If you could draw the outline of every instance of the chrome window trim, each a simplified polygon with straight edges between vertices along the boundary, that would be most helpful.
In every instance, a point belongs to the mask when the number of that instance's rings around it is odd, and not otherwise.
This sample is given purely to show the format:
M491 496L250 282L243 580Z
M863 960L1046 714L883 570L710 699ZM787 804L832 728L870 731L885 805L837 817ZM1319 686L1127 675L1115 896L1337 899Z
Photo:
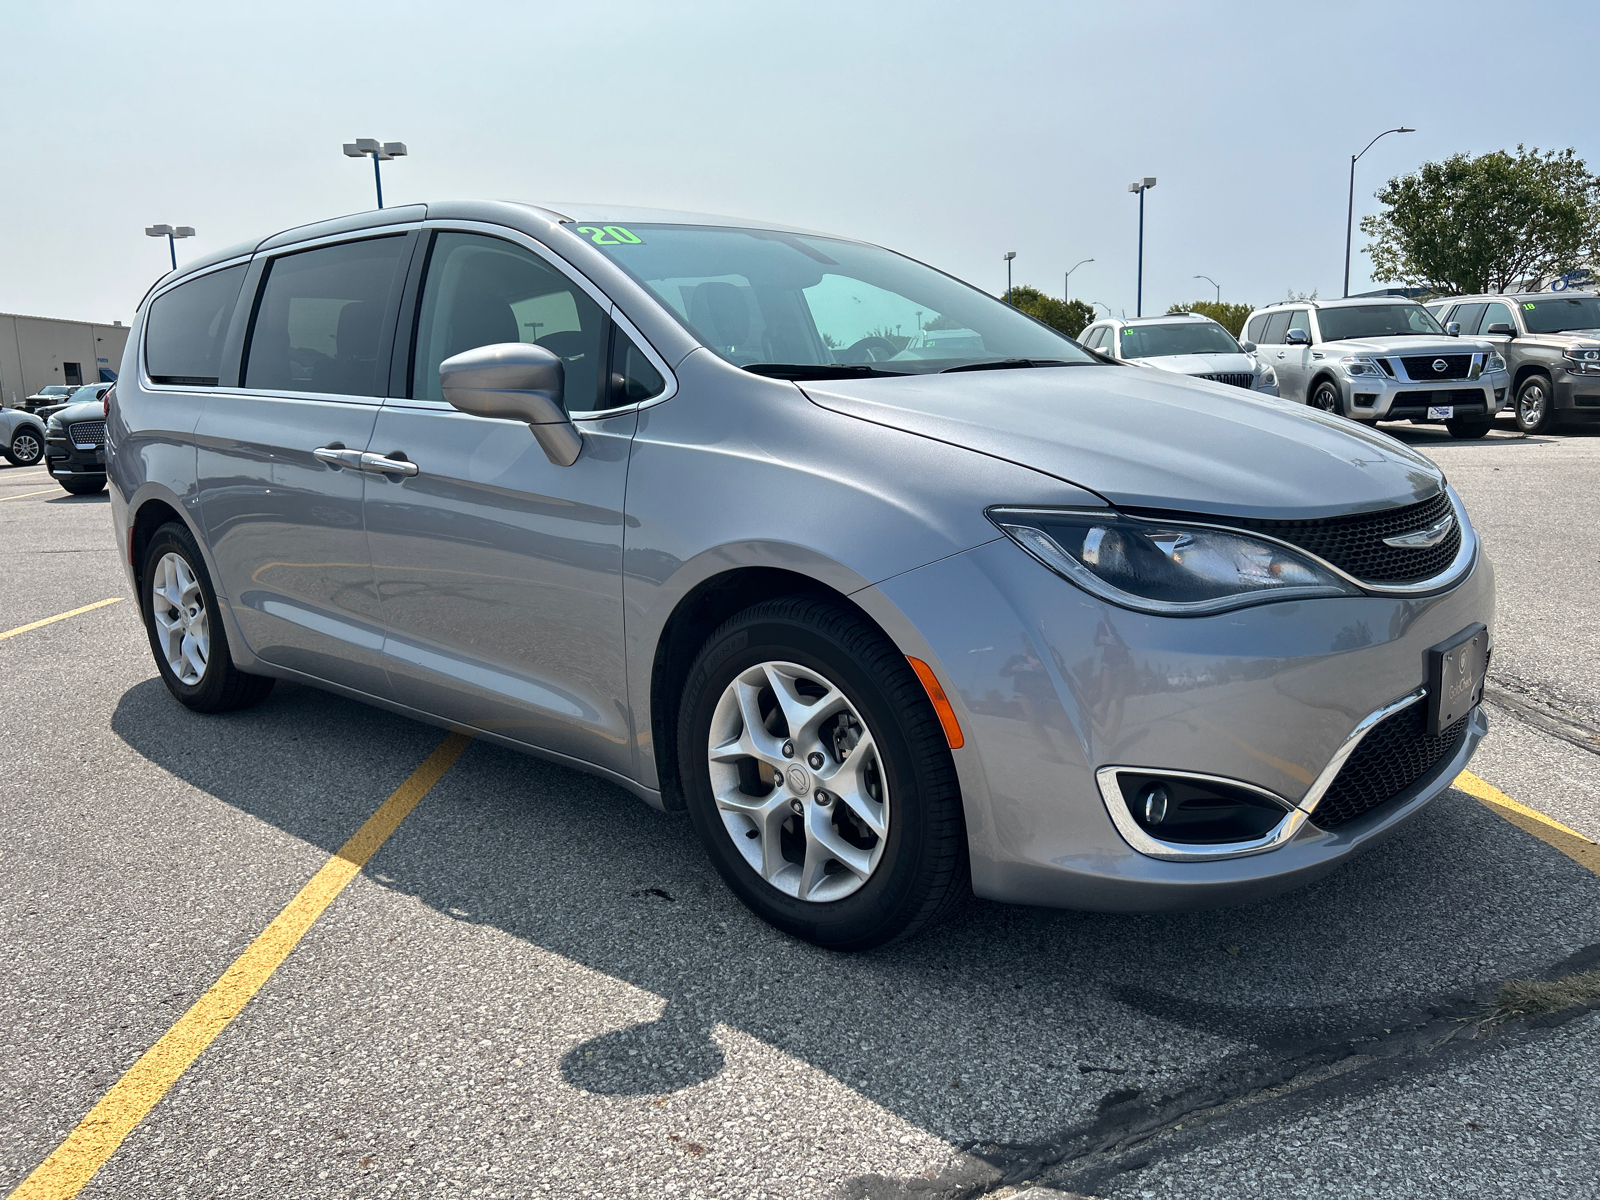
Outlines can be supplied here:
M1310 819L1308 813L1270 790L1235 779L1193 772L1124 765L1112 765L1097 769L1096 779L1104 804L1119 833L1132 848L1149 857L1167 861L1194 862L1214 861L1260 854L1277 848L1295 837ZM1135 821L1122 794L1118 781L1119 773L1150 775L1223 784L1255 793L1284 809L1283 819L1263 837L1243 842L1198 845L1167 842L1153 837Z
M1314 812L1342 768L1368 734L1382 721L1426 698L1427 687L1421 687L1373 711L1357 723L1313 781L1298 804L1293 804L1270 790L1238 780L1192 772L1122 764L1100 767L1095 773L1102 800L1118 832L1133 849L1149 857L1167 861L1196 862L1230 859L1268 852L1282 846L1310 825L1315 830ZM1253 792L1285 808L1285 818L1264 837L1243 842L1199 846L1161 841L1140 827L1129 811L1117 780L1120 773L1160 776L1226 784Z
M1365 595L1402 597L1430 594L1452 586L1469 571L1477 556L1478 538L1466 514L1463 502L1453 488L1447 484L1443 490L1449 498L1462 538L1458 553L1447 568L1437 576L1410 584L1379 584L1365 582L1297 545L1258 531L1229 525L1225 516L1210 520L1157 519L1134 514L1125 514L1097 507L1080 509L1058 508L1053 509L995 506L985 513L1006 516L1048 515L1066 513L1082 516L1126 516L1134 520L1163 525L1219 530L1280 546L1314 563L1357 588ZM1265 603L1323 598L1315 596L1266 593L1242 607ZM1185 609L1171 614L1177 616L1207 616L1212 612ZM1109 603L1117 602L1091 592Z
M601 288L544 242L518 229L490 222L443 218L421 222L420 227L430 231L468 232L498 237L528 250L579 287L620 327L628 334L667 383L662 393L634 404L608 409L584 409L568 412L574 422L599 420L640 410L670 400L678 391L678 379L665 359ZM407 405L427 408L450 407L447 402L427 401L395 397L390 400L407 400ZM417 302L420 308L421 292L419 288ZM609 362L601 368L609 370Z

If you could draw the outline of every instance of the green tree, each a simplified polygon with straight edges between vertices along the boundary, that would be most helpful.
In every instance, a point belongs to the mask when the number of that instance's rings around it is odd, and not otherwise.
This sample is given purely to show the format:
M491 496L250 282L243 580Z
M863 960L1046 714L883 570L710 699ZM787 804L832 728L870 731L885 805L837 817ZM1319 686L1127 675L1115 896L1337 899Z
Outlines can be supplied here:
M1075 339L1094 318L1094 308L1081 300L1064 301L1050 296L1032 286L1020 285L1013 288L1009 298L1012 305L1037 320Z
M1241 337L1244 323L1253 309L1253 305L1212 301L1198 301L1190 304L1175 304L1166 311L1170 313L1194 312L1210 318L1223 326L1236 338Z
M1383 213L1362 218L1362 231L1374 240L1369 246L1375 280L1427 287L1444 294L1502 291L1574 268L1582 254L1595 252L1600 232L1600 183L1573 150L1541 152L1518 146L1515 154L1499 150L1473 158L1461 153L1391 180L1375 195L1385 206Z

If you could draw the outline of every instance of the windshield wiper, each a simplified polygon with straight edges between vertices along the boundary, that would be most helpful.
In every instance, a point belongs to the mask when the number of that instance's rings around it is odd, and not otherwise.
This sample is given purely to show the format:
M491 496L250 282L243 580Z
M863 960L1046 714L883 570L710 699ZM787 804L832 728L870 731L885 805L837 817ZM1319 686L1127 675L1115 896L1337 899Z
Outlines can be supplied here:
M758 363L742 366L748 372L769 377L794 381L809 380L844 379L867 377L894 377L904 375L908 372L881 369L867 364L806 364L784 363Z
M942 369L939 373L949 373L985 370L1018 369L1044 367L1092 365L1088 363L1068 360L1012 358L964 364Z

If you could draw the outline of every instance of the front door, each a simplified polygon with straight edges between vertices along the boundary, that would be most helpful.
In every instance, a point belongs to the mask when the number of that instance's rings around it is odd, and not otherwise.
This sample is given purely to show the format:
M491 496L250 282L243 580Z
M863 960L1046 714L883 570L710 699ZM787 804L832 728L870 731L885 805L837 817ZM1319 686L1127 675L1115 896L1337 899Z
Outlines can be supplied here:
M1280 397L1290 397L1305 402L1309 401L1308 388L1312 349L1309 343L1297 345L1287 343L1289 333L1297 330L1305 334L1308 339L1313 336L1308 310L1297 309L1290 312L1287 325L1282 335L1285 343L1278 346L1275 367L1279 379Z
M402 234L283 254L268 264L252 324L240 388L222 390L208 397L196 431L200 510L226 595L248 648L265 661L377 696L387 692L378 606L362 510L367 477L357 464L370 439L386 388L394 318L414 239Z
M418 467L415 476L369 475L365 509L386 633L384 651L396 698L407 705L472 727L633 775L633 759L624 658L621 565L625 487L636 412L606 414L611 323L601 305L579 284L527 246L476 232L436 232L417 308L409 396L389 400L380 412L371 446L374 453L402 455ZM576 462L563 468L549 461L524 423L462 414L443 400L438 365L446 358L479 345L536 341L565 361L565 404L577 420L584 445Z
M1486 304L1477 324L1476 338L1491 343L1509 362L1511 345L1518 327L1510 306L1504 302L1494 301ZM1465 337L1470 332L1464 324L1461 333Z

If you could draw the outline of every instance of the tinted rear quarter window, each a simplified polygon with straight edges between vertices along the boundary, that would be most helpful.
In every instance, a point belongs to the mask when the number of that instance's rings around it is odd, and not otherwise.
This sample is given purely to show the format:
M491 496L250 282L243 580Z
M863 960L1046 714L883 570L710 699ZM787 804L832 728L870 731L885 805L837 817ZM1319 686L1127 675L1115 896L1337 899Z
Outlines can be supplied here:
M1245 333L1245 339L1259 343L1263 341L1263 330L1269 318L1267 314L1261 314L1251 319Z
M1259 340L1261 344L1281 344L1284 340L1284 335L1288 327L1290 314L1286 310L1271 314L1268 320L1261 338Z
M162 294L152 302L145 326L145 356L147 373L154 383L214 387L219 381L225 339L246 269L241 265L194 278Z
M380 397L387 389L388 362L379 363L384 321L409 258L410 240L402 235L334 245L283 255L270 264L253 323L243 386L253 389Z

